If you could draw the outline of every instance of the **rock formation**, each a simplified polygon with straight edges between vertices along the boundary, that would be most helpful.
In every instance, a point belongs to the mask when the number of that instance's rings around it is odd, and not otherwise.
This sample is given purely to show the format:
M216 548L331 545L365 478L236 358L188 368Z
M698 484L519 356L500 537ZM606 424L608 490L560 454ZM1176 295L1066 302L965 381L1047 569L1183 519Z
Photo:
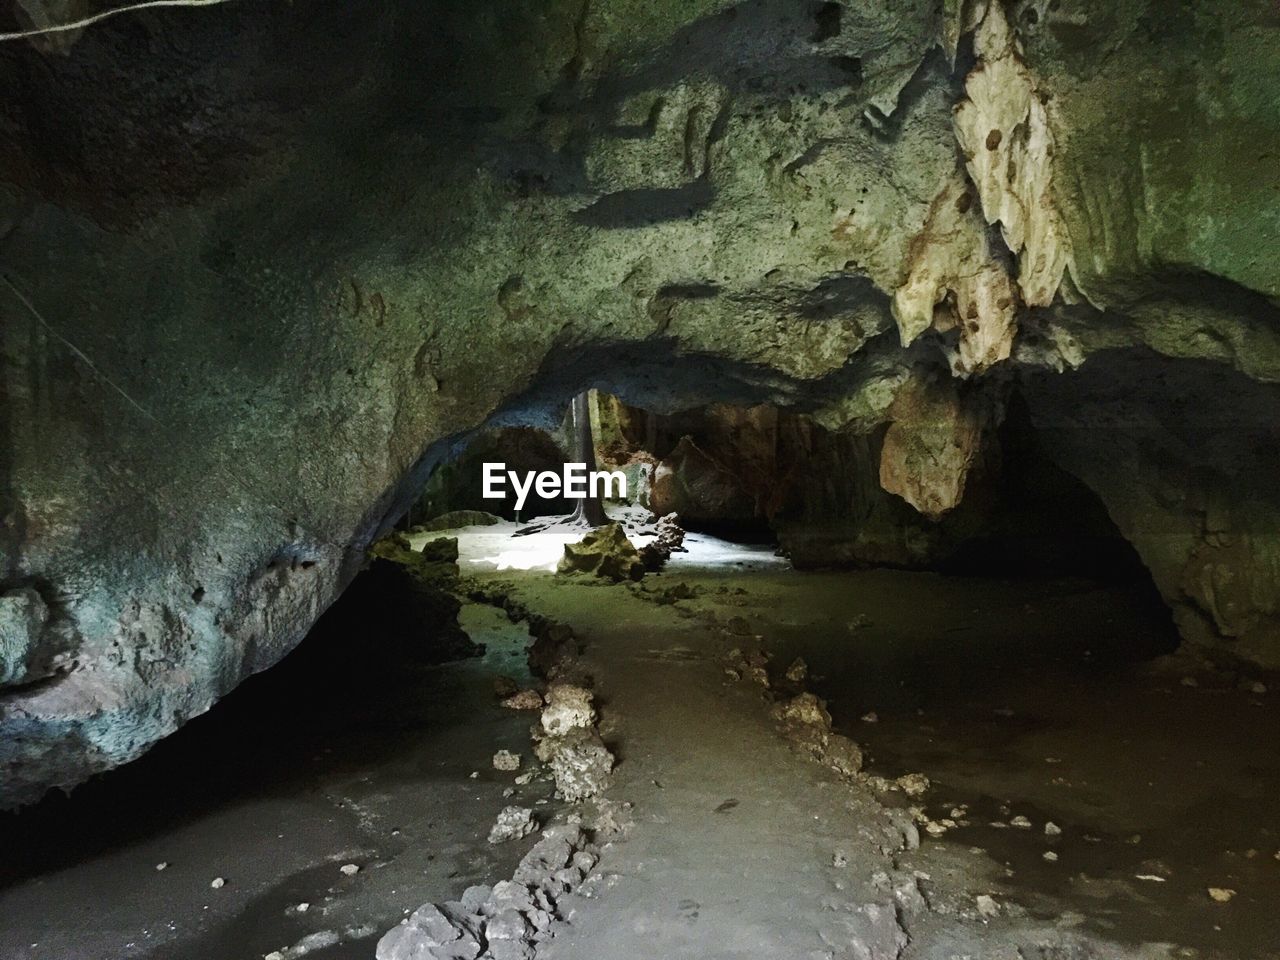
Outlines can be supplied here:
M25 802L128 760L292 649L365 562L366 550L407 510L433 466L482 424L555 426L571 394L593 384L660 412L719 402L793 406L875 455L870 464L905 503L875 509L955 516L1011 383L1018 384L1051 456L1096 492L1149 567L1186 636L1213 654L1280 664L1275 423L1280 422L1280 274L1273 256L1280 201L1280 28L1269 0L1012 2L544 1L489 12L400 1L372 7L323 1L307 6L239 4L114 17L42 50L24 41L0 44L0 338L4 402L0 405L1 805ZM21 3L30 18L82 4Z

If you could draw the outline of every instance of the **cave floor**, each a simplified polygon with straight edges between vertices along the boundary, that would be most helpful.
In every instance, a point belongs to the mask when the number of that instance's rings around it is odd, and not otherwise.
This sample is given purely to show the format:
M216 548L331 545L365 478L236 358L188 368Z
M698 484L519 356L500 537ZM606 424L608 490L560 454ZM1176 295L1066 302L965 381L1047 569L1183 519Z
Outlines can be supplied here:
M978 580L896 571L794 574L765 551L693 537L690 551L639 587L562 582L544 570L561 546L487 527L461 533L464 572L507 582L533 610L570 622L586 642L583 663L596 679L603 735L620 759L609 798L634 804L626 837L604 849L594 896L566 903L572 922L538 952L541 958L894 956L897 924L910 936L902 957L1007 956L1268 958L1280 956L1280 784L1280 698L1216 675L1146 658L1167 644L1167 624L1135 591L1071 580ZM371 958L376 937L412 908L506 876L530 841L489 846L484 834L506 803L533 805L544 819L560 810L544 781L518 787L489 763L497 748L529 755L529 715L500 709L491 690L495 676L523 676L524 631L491 608L467 606L463 625L489 648L485 657L437 666L380 663L369 638L312 641L131 766L0 823L0 957L72 960L257 958L289 946L318 960ZM864 746L870 775L927 774L933 786L921 799L844 781L777 735L763 687L724 674L731 649L766 651L776 676L798 655L809 664L809 687L828 701L836 727ZM913 805L958 825L912 849L894 849L884 838ZM894 906L893 888L914 879L924 899L912 910ZM656 599L680 583L691 599ZM1236 891L1227 903L1210 898L1209 887Z

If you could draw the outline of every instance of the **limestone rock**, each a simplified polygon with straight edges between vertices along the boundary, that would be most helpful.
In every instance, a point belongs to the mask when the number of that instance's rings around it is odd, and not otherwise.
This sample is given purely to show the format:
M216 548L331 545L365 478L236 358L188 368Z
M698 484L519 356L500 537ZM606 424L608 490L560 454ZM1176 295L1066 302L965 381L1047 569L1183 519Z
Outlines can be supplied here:
M535 640L529 647L527 659L530 669L536 675L550 679L555 677L572 662L578 652L578 644L572 628L568 624L546 620L537 626Z
M773 714L775 719L786 724L799 724L829 729L831 725L831 716L822 700L811 693L805 692L774 708Z
M930 789L931 785L929 778L922 773L911 773L899 777L894 781L901 790L909 797L915 798L923 796Z
M975 50L980 60L965 82L967 98L955 110L956 133L970 174L977 188L987 223L999 223L1006 244L1018 257L1018 282L1022 297L1029 306L1044 307L1052 303L1071 260L1070 237L1058 213L1053 190L1055 141L1047 100L1041 97L1001 3L990 3L976 33Z
M659 517L656 523L657 532L653 540L639 549L640 558L647 571L655 571L664 566L674 552L683 550L684 529L680 526L677 513L672 512Z
M565 553L557 569L558 574L584 574L612 581L639 580L644 576L645 569L639 553L627 537L620 523L611 523L594 529L577 543L565 544Z
M980 372L1010 357L1017 324L1018 296L1005 268L992 249L971 187L957 177L947 184L935 198L924 228L912 243L908 279L894 292L893 308L904 347L930 327L944 333L955 330L959 342L950 363L955 374L965 376Z
M535 690L527 689L518 692L502 701L502 706L508 709L517 710L541 710L544 704L543 696Z
M521 763L521 756L506 750L500 750L492 757L492 764L494 769L505 772L513 772L519 770Z
M500 812L488 835L488 843L497 844L524 837L536 831L538 825L531 809L513 806L508 806Z
M595 723L596 717L592 693L583 687L564 683L554 683L548 689L545 695L546 705L543 710L540 720L543 731L551 737L561 736L572 730L589 728Z
M538 744L537 754L550 768L555 779L557 791L569 802L577 802L597 796L608 789L614 758L594 729L575 727L563 735L546 738Z
M880 483L885 490L900 496L926 517L936 520L957 506L963 497L970 471L979 460L988 421L982 406L968 395L962 395L948 382L911 384L900 394L893 407L893 420L884 437L879 468Z
M32 588L20 588L0 595L0 686L23 683L31 679L39 655L41 635L48 618L48 610L39 593Z

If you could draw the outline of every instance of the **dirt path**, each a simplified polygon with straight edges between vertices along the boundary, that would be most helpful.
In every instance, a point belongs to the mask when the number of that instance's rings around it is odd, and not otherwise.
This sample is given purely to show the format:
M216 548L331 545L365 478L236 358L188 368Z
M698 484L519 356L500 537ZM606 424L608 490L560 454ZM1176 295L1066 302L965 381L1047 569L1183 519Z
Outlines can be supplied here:
M891 893L875 886L870 878L893 868L881 850L902 847L904 838L882 809L851 791L833 772L793 751L776 733L758 685L727 680L721 657L731 644L725 634L614 587L527 589L540 611L571 623L587 641L586 666L595 673L606 738L620 756L612 797L634 802L637 820L626 841L604 852L605 881L593 899L578 898L569 909L570 927L538 953L546 960L605 960L640 957L757 958L769 957L896 956L905 943Z
M884 691L909 681L869 654L860 667L854 640L824 640L832 617L864 630L854 597L825 593L830 583L685 567L637 588L579 585L543 575L516 578L522 601L542 614L570 623L586 642L584 665L594 677L605 738L620 758L610 798L633 802L635 822L626 839L603 850L600 882L563 905L569 924L538 950L539 960L631 960L635 958L824 958L835 960L948 960L963 956L994 960L1068 956L1082 960L1153 960L1177 957L1243 958L1228 948L1189 952L1174 939L1123 919L1142 904L1129 897L1113 911L1081 899L1090 891L1111 890L1068 865L1059 870L1078 898L1050 885L1032 896L1014 883L1015 876L1040 877L1023 863L1013 869L1004 849L959 838L914 840L916 823L944 817L965 792L937 783L923 798L875 789L864 779L849 780L793 747L770 716L771 707L792 694L778 689L779 678L807 630L814 630L812 655L835 642L849 663L818 665L846 682L854 670L886 672L867 686ZM725 655L734 647L772 651L772 690L725 676ZM912 635L930 636L929 622L951 623L941 604L915 604L903 620ZM655 602L652 594L679 584L691 584L698 598L674 604ZM1022 831L1038 865L1043 850L1056 845L1069 860L1070 845L1047 844L1038 820L1036 831ZM1018 599L1009 632L1028 617L1027 590L1009 588ZM1046 610L1082 602L1073 594L1044 596ZM1113 606L1104 611L1121 632L1131 624ZM874 581L865 587L864 604L879 604ZM963 828L968 815L950 811Z

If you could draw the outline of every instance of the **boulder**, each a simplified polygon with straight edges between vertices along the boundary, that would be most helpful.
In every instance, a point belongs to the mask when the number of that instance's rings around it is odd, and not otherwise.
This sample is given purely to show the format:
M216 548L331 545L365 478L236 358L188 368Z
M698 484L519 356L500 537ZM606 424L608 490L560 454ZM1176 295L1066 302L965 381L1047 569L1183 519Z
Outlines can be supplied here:
M564 556L557 567L557 573L563 575L581 574L616 582L629 580L638 581L644 577L645 567L639 552L627 537L620 523L611 523L594 529L578 542L564 545Z

